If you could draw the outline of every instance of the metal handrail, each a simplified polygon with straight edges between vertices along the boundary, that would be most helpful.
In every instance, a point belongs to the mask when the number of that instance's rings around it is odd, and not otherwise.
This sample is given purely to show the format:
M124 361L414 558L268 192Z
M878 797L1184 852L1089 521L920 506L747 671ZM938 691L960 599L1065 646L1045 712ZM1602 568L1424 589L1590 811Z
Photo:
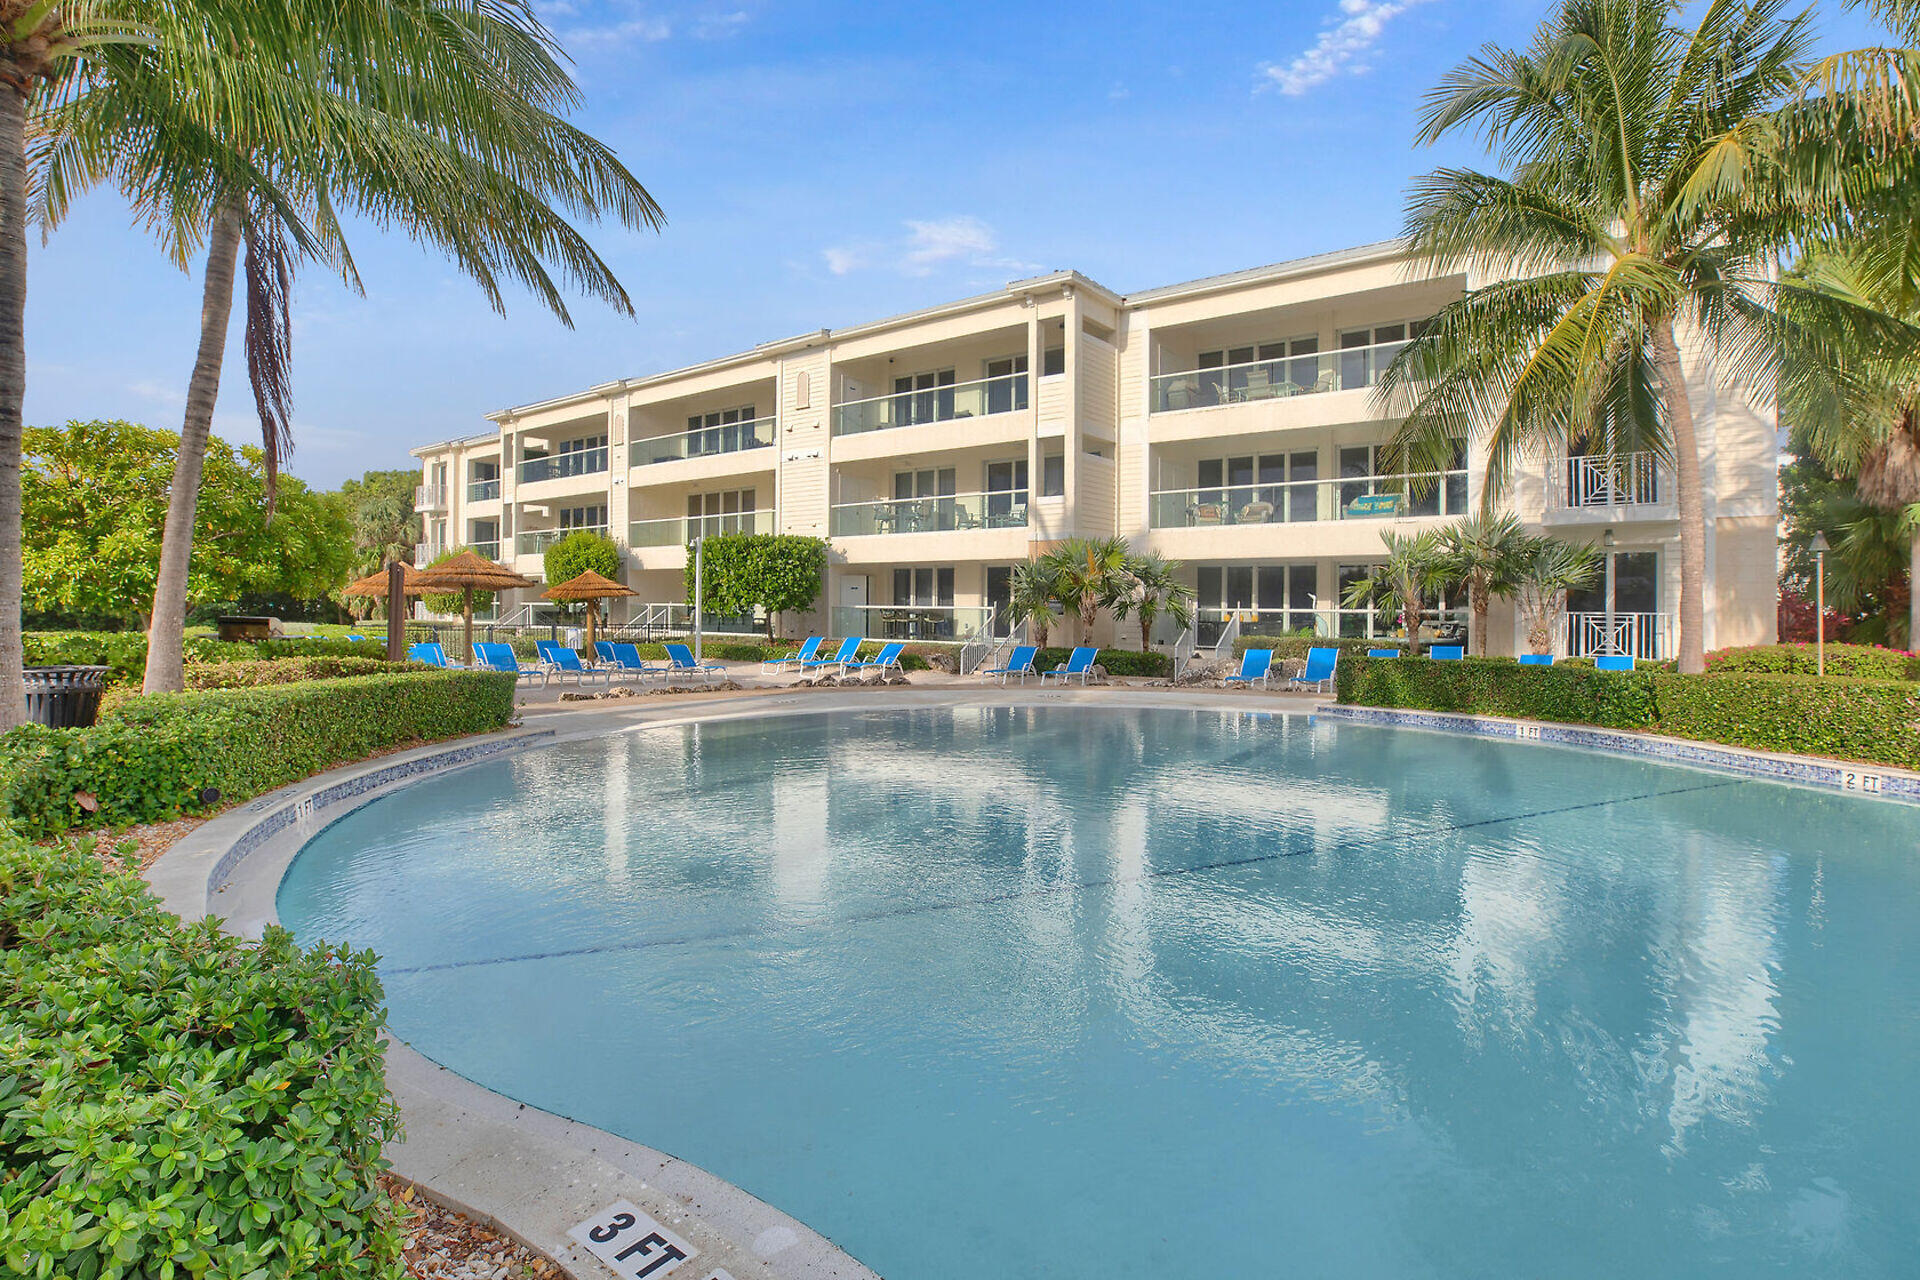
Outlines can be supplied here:
M1241 613L1236 610L1231 614L1214 647L1214 656L1216 661L1232 657L1234 644L1241 634Z
M1373 385L1391 357L1408 344L1405 340L1348 347L1200 368L1163 372L1149 377L1150 411L1156 413L1354 389ZM1204 402L1171 407L1168 392L1178 381L1191 396L1200 399L1204 387L1213 397ZM1346 378L1343 366L1357 357L1364 362L1364 373L1355 379ZM1303 383L1292 376L1310 361L1313 366L1311 383ZM1252 376L1257 369L1271 375L1257 382ZM1238 387L1234 386L1235 374L1245 375ZM1389 355L1387 362L1375 358L1382 353Z
M695 428L663 435L637 437L629 443L630 464L635 466L698 457L705 457L769 447L775 443L776 415L767 415L758 418ZM714 434L737 441L744 437L746 443L735 443L728 447L691 451L682 446L679 455L658 456L659 449L671 443ZM761 427L766 427L765 439L760 438Z
M1173 664L1173 680L1177 683L1192 660L1197 648L1194 628L1190 626L1183 630L1174 643L1172 654Z

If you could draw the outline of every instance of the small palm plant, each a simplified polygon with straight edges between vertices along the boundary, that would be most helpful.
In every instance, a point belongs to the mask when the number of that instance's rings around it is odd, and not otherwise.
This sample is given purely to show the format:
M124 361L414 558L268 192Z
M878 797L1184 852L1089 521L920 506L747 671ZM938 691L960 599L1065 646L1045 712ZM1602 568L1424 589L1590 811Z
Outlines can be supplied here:
M1050 558L1022 562L1015 565L1011 574L1009 606L1012 623L1024 622L1029 622L1034 643L1045 647L1050 626L1054 622L1058 588L1055 566Z
M1530 541L1517 517L1510 514L1496 515L1482 511L1438 530L1441 547L1448 561L1451 578L1465 585L1472 618L1470 641L1477 656L1486 656L1488 637L1487 619L1492 597L1512 595Z
M1403 536L1388 531L1382 534L1388 557L1367 576L1350 583L1342 600L1347 608L1371 608L1395 613L1405 630L1407 653L1418 654L1422 618L1430 602L1436 599L1452 577L1448 558L1437 534L1432 531Z
M1527 539L1514 583L1514 594L1527 630L1528 652L1535 654L1552 654L1555 627L1564 613L1568 592L1589 586L1601 569L1601 553L1591 544L1570 543L1550 536Z
M1181 564L1153 554L1129 556L1126 571L1130 588L1111 605L1116 619L1124 619L1131 613L1138 613L1141 633L1141 652L1148 652L1152 629L1159 616L1164 613L1184 628L1193 624L1196 593L1179 576Z
M1068 610L1078 614L1081 622L1081 644L1090 644L1094 622L1101 607L1114 609L1132 586L1128 571L1130 557L1126 540L1118 537L1097 539L1078 537L1069 539L1046 558L1052 563L1055 582L1055 597Z

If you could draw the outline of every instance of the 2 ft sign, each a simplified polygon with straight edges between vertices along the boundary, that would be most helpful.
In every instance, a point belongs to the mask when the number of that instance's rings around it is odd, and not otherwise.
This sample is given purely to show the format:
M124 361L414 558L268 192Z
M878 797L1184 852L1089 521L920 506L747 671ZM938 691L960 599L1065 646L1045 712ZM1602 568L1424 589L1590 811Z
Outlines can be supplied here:
M572 1229L568 1234L624 1280L662 1280L692 1258L696 1250L630 1202L618 1201Z

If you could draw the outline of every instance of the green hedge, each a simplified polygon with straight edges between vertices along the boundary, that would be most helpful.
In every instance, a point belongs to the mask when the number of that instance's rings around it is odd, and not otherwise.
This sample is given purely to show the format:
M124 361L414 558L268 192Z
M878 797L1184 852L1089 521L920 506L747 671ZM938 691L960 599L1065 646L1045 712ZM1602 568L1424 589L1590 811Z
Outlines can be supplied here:
M1242 655L1249 649L1272 649L1276 659L1305 659L1310 648L1334 647L1340 650L1343 662L1347 654L1365 655L1370 648L1400 648L1400 642L1393 640L1335 639L1308 636L1286 637L1243 636L1236 639L1233 652L1235 657Z
M301 657L246 661L233 661L191 664L184 670L188 690L225 689L283 684L309 680L330 679L407 671L423 672L436 669L423 664L414 663L392 664L381 658L349 657Z
M1920 689L1910 682L1788 675L1712 673L1690 677L1661 671L1603 672L1581 666L1524 667L1504 658L1438 662L1422 659L1373 660L1343 654L1337 673L1338 700L1347 704L1507 716L1646 731L1737 746L1920 768Z
M378 1187L383 1143L398 1136L398 1116L384 1084L382 993L371 956L322 946L304 950L277 927L256 944L223 934L209 922L188 926L160 908L136 874L108 868L85 841L37 847L0 833L0 1254L10 1275L399 1278L401 1239L389 1199Z
M53 730L29 725L0 735L0 816L27 835L51 835L74 826L155 821L203 809L202 790L216 788L223 802L240 800L388 748L501 728L512 718L514 679L509 675L432 671L404 672L259 687L130 697L114 705L92 729ZM94 797L91 811L78 796Z
M1719 650L1706 656L1707 671L1715 673L1789 674L1813 675L1820 669L1816 645L1796 643ZM1825 646L1825 674L1883 680L1920 680L1920 655L1876 646L1830 643Z
M148 639L142 632L28 632L23 635L26 665L99 665L109 667L108 680L113 683L139 683L144 677ZM255 642L224 642L209 638L189 636L183 641L187 662L227 662L297 657L384 657L384 639L370 639L357 642L316 637Z
M1095 662L1106 669L1109 676L1149 677L1166 679L1172 676L1172 660L1169 654L1156 651L1143 652L1122 648L1103 648L1098 651ZM1050 647L1039 650L1034 661L1034 670L1045 673L1069 661L1072 650L1066 647Z

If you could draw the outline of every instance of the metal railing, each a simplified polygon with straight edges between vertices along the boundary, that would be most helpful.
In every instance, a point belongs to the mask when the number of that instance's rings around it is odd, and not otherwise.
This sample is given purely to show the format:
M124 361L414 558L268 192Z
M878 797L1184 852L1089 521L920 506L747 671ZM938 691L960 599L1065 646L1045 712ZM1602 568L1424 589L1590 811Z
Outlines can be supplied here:
M1552 494L1554 506L1564 509L1587 509L1660 503L1665 489L1663 471L1655 454L1642 451L1610 455L1570 455L1564 458Z
M1165 490L1150 494L1150 525L1154 528L1254 525L1365 519L1463 515L1469 510L1470 486L1466 470L1234 486Z
M1016 490L837 504L830 509L830 533L835 536L957 531L1025 527L1028 522L1028 491Z
M540 554L559 540L576 533L591 533L605 536L608 531L607 525L594 525L542 530L523 531L517 534L515 540L515 551L517 555Z
M989 668L1002 666L1014 647L1029 642L1031 620L1023 619L1009 630L1007 635L999 637L977 633L961 646L957 672L962 675L972 674L984 667Z
M430 565L432 561L447 550L446 546L441 544L424 542L415 544L414 551L414 568L424 568Z
M831 627L835 636L858 635L876 639L954 641L989 633L995 610L989 607L898 604L835 606L831 612Z
M1630 655L1638 659L1655 661L1672 657L1673 614L1657 612L1570 612L1567 616L1566 649L1568 656Z
M489 479L472 481L467 485L467 499L470 504L495 500L501 498L501 481L498 477Z
M1402 631L1395 615L1384 611L1318 606L1307 608L1202 607L1195 610L1194 639L1197 648L1213 647L1219 656L1229 656L1233 642L1257 637L1278 638L1305 635L1321 638L1392 639ZM1456 633L1464 640L1469 612L1463 608L1426 610L1422 616L1423 638L1432 640L1437 632Z
M632 602L628 603L629 615L628 620L603 628L602 638L617 640L634 639L648 640L668 636L690 635L693 628L693 609L686 602ZM719 615L707 609L701 619L703 634L736 635L765 635L765 618L763 612L737 616Z
M496 541L475 542L469 544L469 548L482 558L493 561L499 561L500 543Z
M771 534L775 527L775 513L771 510L752 511L697 517L674 517L633 521L629 526L629 547L647 547L688 546L694 537L708 537L726 534Z
M522 484L605 472L608 467L608 450L604 445L600 447L562 452L545 457L523 461L519 468L519 479Z
M1232 657L1234 642L1241 636L1243 613L1235 610L1226 619L1214 644L1214 656L1216 661Z
M1188 627L1183 629L1174 642L1172 649L1172 660L1173 678L1176 684L1194 657L1197 648L1194 629Z
M1150 379L1150 407L1157 413L1371 387L1407 342L1401 341L1162 374Z
M445 510L448 504L446 486L437 484L424 484L416 486L413 506L416 511Z
M1018 373L923 389L895 392L834 405L832 434L837 436L891 428L1018 411L1029 407L1028 374Z
M737 452L769 447L775 443L776 420L772 415L750 420L699 428L673 434L635 439L630 443L630 464L636 466Z

